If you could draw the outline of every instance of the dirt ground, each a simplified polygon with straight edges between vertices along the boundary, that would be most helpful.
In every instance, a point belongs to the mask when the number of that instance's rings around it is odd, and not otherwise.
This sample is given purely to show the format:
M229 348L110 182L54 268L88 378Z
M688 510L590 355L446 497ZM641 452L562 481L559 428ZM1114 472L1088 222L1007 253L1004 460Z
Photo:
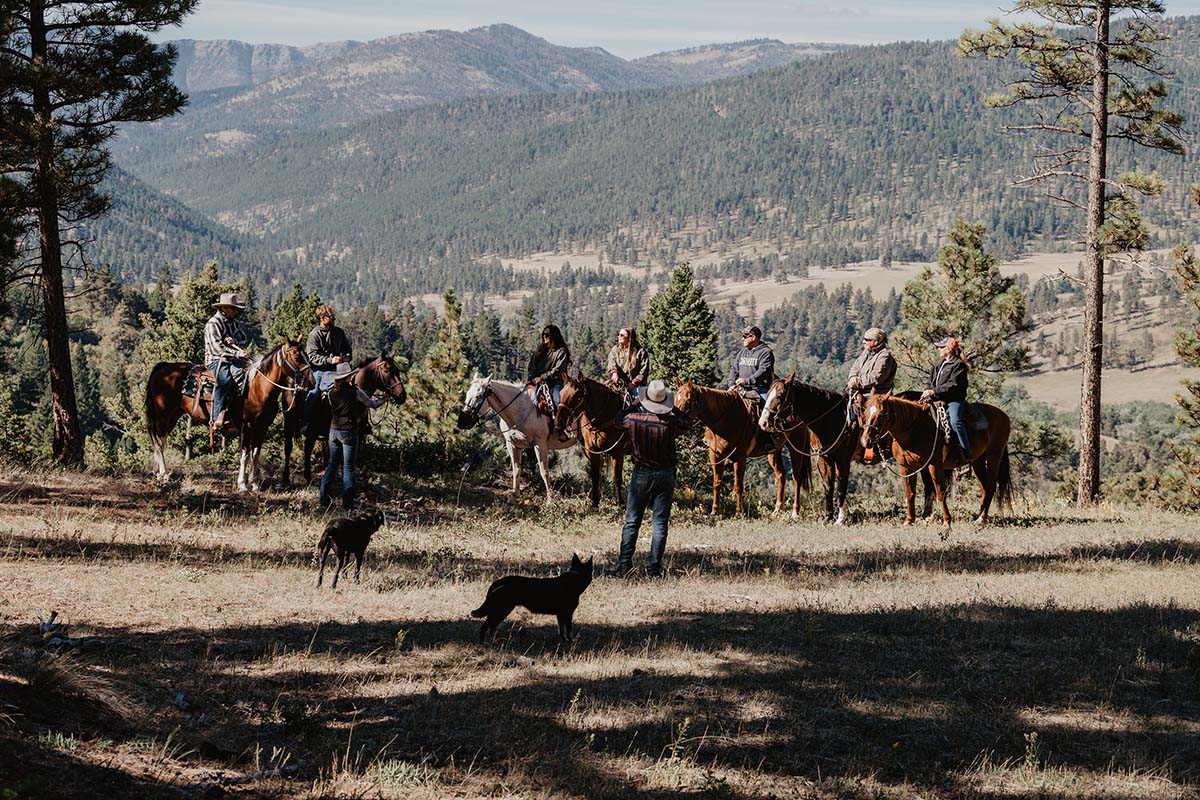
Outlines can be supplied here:
M678 511L670 532L667 579L602 577L619 540L619 512L611 502L595 513L570 497L551 503L472 495L466 509L427 495L397 498L369 550L361 581L316 589L312 550L322 526L309 491L238 497L210 478L187 478L162 489L144 479L0 473L0 797L499 797L540 798L1197 797L1200 769L1200 525L1191 517L1147 509L1105 508L1086 513L1028 496L984 530L959 521L947 539L932 523L901 527L898 498L854 498L854 525L844 528L762 514L715 521L691 511ZM491 645L478 644L478 623L468 617L494 579L506 574L549 575L566 568L572 551L594 556L598 573L579 605L576 641L560 645L553 619L517 610ZM955 511L969 520L976 490L964 486Z

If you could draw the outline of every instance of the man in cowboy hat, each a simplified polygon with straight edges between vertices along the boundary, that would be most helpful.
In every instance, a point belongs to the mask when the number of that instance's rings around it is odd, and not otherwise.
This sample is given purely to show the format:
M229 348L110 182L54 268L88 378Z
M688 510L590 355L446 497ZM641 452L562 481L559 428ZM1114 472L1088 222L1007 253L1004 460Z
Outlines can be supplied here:
M617 425L623 426L629 438L633 466L627 494L626 515L617 565L609 574L616 577L625 577L631 572L638 534L647 506L652 509L653 532L647 569L648 576L657 577L663 574L663 559L676 480L676 437L692 425L691 420L675 409L673 395L660 380L654 380L636 391L640 406L618 418Z
M350 380L358 371L351 368L348 362L339 362L332 377L333 385L328 394L331 410L331 418L329 436L329 459L320 484L319 503L322 510L332 505L333 498L330 492L339 464L342 470L342 482L341 505L344 510L353 510L355 488L354 470L367 408L380 408L387 400L386 395L374 400Z
M866 331L863 338L863 351L852 365L846 387L852 392L868 393L872 391L883 393L891 391L894 387L895 377L897 369L897 362L886 345L887 337L882 329L874 327Z
M343 363L349 363L352 359L352 349L350 341L343 330L334 324L336 317L333 308L325 303L316 308L317 324L310 332L307 338L305 351L314 376L315 386L306 394L304 423L306 427L310 424L321 393L327 391L332 387L336 368Z
M755 394L764 406L771 384L774 379L774 357L772 349L762 341L762 331L758 326L752 325L744 328L740 331L743 341L743 346L736 356L731 366L729 377L730 389L752 398Z
M212 426L226 430L236 429L236 425L227 418L227 409L236 402L245 378L248 335L238 317L245 306L236 292L225 292L211 305L217 309L207 322L204 329L205 363L212 373L216 383L213 391Z

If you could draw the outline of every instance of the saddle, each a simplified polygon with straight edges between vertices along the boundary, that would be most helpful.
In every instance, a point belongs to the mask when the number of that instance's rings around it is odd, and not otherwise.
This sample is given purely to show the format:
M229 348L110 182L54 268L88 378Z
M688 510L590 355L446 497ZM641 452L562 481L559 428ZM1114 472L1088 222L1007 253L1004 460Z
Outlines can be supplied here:
M553 420L555 413L555 408L553 403L553 399L549 385L542 383L535 387L532 393L537 409L537 413L545 416Z
M213 394L216 383L215 377L209 368L202 364L193 364L184 379L181 388L183 395L198 401L207 419L211 414ZM230 404L226 419L240 424L241 408L253 370L257 369L259 363L257 359L243 374L241 380L237 381L238 389L235 402Z
M989 426L988 420L976 403L964 403L964 421L969 432L975 432L986 431ZM935 402L936 416L939 428L944 438L948 443L952 439L953 433L945 403L941 402Z

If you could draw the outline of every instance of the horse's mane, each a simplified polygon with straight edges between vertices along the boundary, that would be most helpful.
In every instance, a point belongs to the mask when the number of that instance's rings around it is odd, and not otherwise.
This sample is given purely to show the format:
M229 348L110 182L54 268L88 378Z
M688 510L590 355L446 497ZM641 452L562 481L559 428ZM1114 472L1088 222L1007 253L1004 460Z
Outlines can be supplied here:
M716 401L722 405L737 408L745 408L745 402L742 395L738 392L731 390L720 389L715 387L708 387L693 383L692 386L698 397L705 394L713 396Z
M847 399L845 394L834 390L796 380L784 380L783 383L799 389L812 395L816 395L818 399L831 403L838 402L843 402Z
M928 406L919 402L905 399L892 395L880 397L887 404L901 417L904 424L911 424L916 417L929 417Z

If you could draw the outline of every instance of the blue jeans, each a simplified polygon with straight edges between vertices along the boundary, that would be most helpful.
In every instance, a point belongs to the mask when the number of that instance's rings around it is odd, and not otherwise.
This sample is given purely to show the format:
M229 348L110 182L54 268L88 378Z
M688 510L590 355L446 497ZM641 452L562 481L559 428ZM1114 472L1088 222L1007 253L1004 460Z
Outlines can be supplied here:
M650 469L634 466L630 477L626 506L626 519L622 532L622 540L617 565L618 570L631 570L639 531L647 506L651 506L653 530L647 572L653 576L661 573L676 479L676 468Z
M312 373L315 383L314 388L310 389L305 397L304 421L305 425L311 425L316 406L322 392L328 391L333 386L336 375L336 370L321 370L313 369Z
M964 458L969 458L970 452L970 446L967 428L964 418L965 404L961 401L947 401L946 405L950 426L956 436Z
M231 396L235 399L240 392L240 387L246 370L240 365L224 361L215 361L208 365L216 381L213 391L212 419L217 419L229 403Z
M352 511L354 498L354 466L358 445L358 433L354 431L344 431L331 429L329 435L329 459L320 486L319 502L322 508L332 504L333 500L330 491L340 461L342 471L342 485L341 504L343 509Z
M550 391L553 403L555 407L559 406L562 388L562 384L552 384L550 387Z

